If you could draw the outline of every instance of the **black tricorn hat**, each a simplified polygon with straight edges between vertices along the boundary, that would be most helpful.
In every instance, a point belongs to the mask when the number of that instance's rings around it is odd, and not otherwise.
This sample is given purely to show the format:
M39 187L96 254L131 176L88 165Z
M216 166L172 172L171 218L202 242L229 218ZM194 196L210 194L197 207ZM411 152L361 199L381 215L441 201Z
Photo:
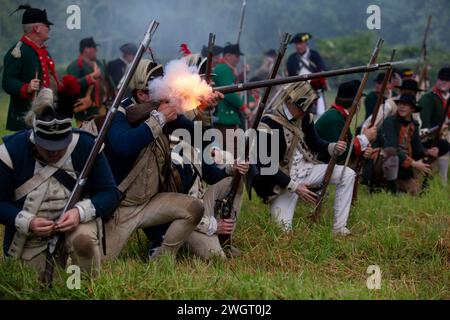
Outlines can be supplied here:
M395 86L395 88L406 90L409 90L418 92L425 91L418 88L418 82L412 79L405 79L404 81L403 79L401 86Z
M11 15L18 11L23 10L25 10L22 17L22 24L41 23L48 25L49 26L54 24L48 20L46 10L41 10L36 8L32 8L30 5L26 4L25 5L21 5L14 11L9 15Z
M82 52L84 48L97 48L95 47L100 46L94 41L93 37L87 37L89 38L85 38L80 41L80 52Z
M336 98L342 100L353 101L356 96L361 83L359 80L354 80L346 82L345 82L339 85L339 86Z
M292 39L290 43L292 44L295 43L307 42L308 41L311 39L312 39L312 35L309 33L297 33Z
M135 55L137 54L138 48L135 44L131 43L126 43L120 47L120 51L124 54L128 54Z
M443 67L445 68L441 68L438 74L438 79L442 80L443 81L450 81L450 67Z
M421 108L417 103L417 101L415 95L408 93L404 94L402 94L399 98L395 100L397 103L400 102L408 104L415 109L415 112L420 112Z
M386 75L386 73L382 72L384 73L378 73L378 74L374 81L379 84L383 83L384 79Z
M277 56L277 51L275 49L271 49L265 52L264 53L265 56L276 58Z
M213 56L215 56L220 55L223 51L223 47L215 45L213 47ZM203 46L201 51L201 55L204 57L207 57L208 53L208 46Z
M239 56L243 55L244 54L240 51L240 47L239 44L235 44L227 43L227 44L223 49L223 53L224 55L228 53L229 54L233 54Z

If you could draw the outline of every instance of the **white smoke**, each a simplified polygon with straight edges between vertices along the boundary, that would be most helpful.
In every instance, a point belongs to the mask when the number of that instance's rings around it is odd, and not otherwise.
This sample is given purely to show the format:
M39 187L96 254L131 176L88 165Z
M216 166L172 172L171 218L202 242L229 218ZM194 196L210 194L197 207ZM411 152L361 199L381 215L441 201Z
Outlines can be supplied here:
M162 78L158 78L150 82L149 85L150 94L153 100L167 100L177 108L180 113L195 109L200 105L202 97L205 97L212 92L212 88L207 84L205 80L202 80L198 73L198 68L194 66L189 67L184 59L170 61L165 68L165 74Z

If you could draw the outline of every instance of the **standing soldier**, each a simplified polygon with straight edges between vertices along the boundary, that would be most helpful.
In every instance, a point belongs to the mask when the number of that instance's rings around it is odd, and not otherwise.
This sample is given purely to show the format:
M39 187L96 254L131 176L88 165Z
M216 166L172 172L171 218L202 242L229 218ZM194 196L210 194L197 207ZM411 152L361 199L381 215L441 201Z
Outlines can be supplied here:
M10 96L10 101L7 119L6 129L13 131L21 130L26 128L24 117L31 107L31 102L38 90L42 87L56 89L59 85L54 62L47 51L45 43L49 38L50 26L54 24L47 20L46 10L42 10L31 7L27 5L22 5L15 11L24 10L22 21L24 34L14 47L7 52L4 58L4 66L2 87Z
M80 56L67 67L67 73L76 77L81 88L81 97L76 105L74 110L76 119L79 123L90 118L96 114L104 114L106 110L105 102L107 90L103 63L97 60L97 45L92 37L80 40Z
M321 55L317 51L310 49L308 42L312 37L312 35L308 33L300 33L292 37L291 44L295 44L296 52L290 55L288 58L286 66L288 76L292 76L315 73L325 71L325 65ZM327 83L325 78L311 81L313 87L319 95L319 99L311 112L316 114L318 118L326 111L326 104L323 91L327 90Z
M438 78L435 85L431 91L423 95L419 102L421 109L422 128L429 129L436 126L439 126L440 122L446 117L450 117L450 114L444 115L447 101L450 95L450 67L445 67L440 70L438 74ZM438 163L442 181L446 184L448 179L449 154L440 157ZM447 141L450 141L450 134L447 133Z
M81 267L83 271L90 272L93 267L96 271L100 266L100 234L101 219L108 219L119 202L120 195L104 154L100 154L96 161L86 186L89 197L84 198L62 216L63 210L76 183L77 175L83 168L94 143L93 137L87 133L72 128L72 98L60 96L56 105L53 92L45 87L40 92L27 116L27 124L33 129L21 131L4 139L4 144L0 146L0 221L5 226L4 245L3 250L7 256L23 260L40 271L44 271L46 263L46 250L51 236L56 232L65 232L65 247L73 262Z
M122 56L115 60L110 61L108 64L108 71L114 84L114 88L118 88L118 86L128 67L132 62L138 50L137 45L130 43L128 43L121 46L120 49Z

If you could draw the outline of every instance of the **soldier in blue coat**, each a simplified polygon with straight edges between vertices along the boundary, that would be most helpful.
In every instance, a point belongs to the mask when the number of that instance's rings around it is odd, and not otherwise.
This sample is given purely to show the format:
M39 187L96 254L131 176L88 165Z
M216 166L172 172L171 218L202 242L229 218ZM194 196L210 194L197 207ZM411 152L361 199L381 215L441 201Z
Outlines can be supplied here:
M46 256L49 240L55 233L65 233L65 246L74 263L87 272L96 271L100 266L100 231L101 221L109 218L120 200L120 193L117 188L109 166L103 153L98 156L86 185L84 197L74 207L66 212L62 212L68 200L78 175L82 170L94 143L94 138L90 134L71 128L72 115L71 108L63 108L64 100L61 96L58 107L55 103L53 92L47 88L41 90L25 120L32 129L20 131L14 135L3 138L4 143L0 148L0 223L5 225L4 252L9 257L23 260L41 272L45 269Z

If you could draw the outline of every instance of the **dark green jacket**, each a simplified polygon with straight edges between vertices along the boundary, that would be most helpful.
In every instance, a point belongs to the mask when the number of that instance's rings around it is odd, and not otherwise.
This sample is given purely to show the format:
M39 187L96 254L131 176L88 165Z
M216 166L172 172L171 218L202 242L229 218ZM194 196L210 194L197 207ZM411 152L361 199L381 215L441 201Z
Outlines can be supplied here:
M438 126L444 117L445 106L439 96L435 93L431 91L423 95L419 101L419 105L422 109L421 112L422 128L431 128L435 126Z
M81 88L80 93L81 97L87 96L86 95L89 85L96 83L90 76L90 74L95 71L92 66L88 64L79 56L78 59L72 62L67 68L66 73L74 76L77 78ZM84 111L75 114L75 118L79 120L85 120L94 114L98 113L98 109L93 104L93 106ZM96 60L97 65L100 69L103 76L105 75L105 71L104 66L99 60ZM92 97L95 104L95 88ZM104 96L105 92L101 92L101 95Z
M322 115L319 119L315 124L315 126L317 133L320 138L329 142L337 142L344 127L346 119L342 113L336 109L332 107ZM347 147L347 151L338 158L338 163L344 162L347 156L350 145L353 138L352 134L349 132L347 141L348 145ZM319 154L318 159L323 162L327 163L330 159L329 153Z
M422 158L425 154L426 150L422 144L420 139L419 128L419 124L413 120L414 127L414 131L411 138L411 144L412 154L408 154L406 149L399 144L400 131L402 124L408 124L411 122L407 122L397 115L387 117L382 126L378 130L377 139L373 145L375 148L379 147L386 148L391 147L396 149L399 157L400 165L405 168L404 162L411 159L418 160Z
M226 125L235 125L240 126L241 122L239 115L239 111L243 104L242 100L237 93L225 94L225 99L220 102L216 108L215 116L218 118L215 122L219 124ZM215 67L214 72L217 75L213 78L216 85L217 86L233 85L236 81L236 78L231 68L226 64L219 64Z
M9 50L4 57L4 65L2 85L4 91L10 95L10 100L7 118L6 130L18 131L26 128L24 117L31 107L31 100L32 96L26 93L26 89L25 85L35 78L37 69L39 79L42 79L42 72L38 55L37 54L32 47L22 42L20 49L20 56L18 59L11 54L16 45Z

